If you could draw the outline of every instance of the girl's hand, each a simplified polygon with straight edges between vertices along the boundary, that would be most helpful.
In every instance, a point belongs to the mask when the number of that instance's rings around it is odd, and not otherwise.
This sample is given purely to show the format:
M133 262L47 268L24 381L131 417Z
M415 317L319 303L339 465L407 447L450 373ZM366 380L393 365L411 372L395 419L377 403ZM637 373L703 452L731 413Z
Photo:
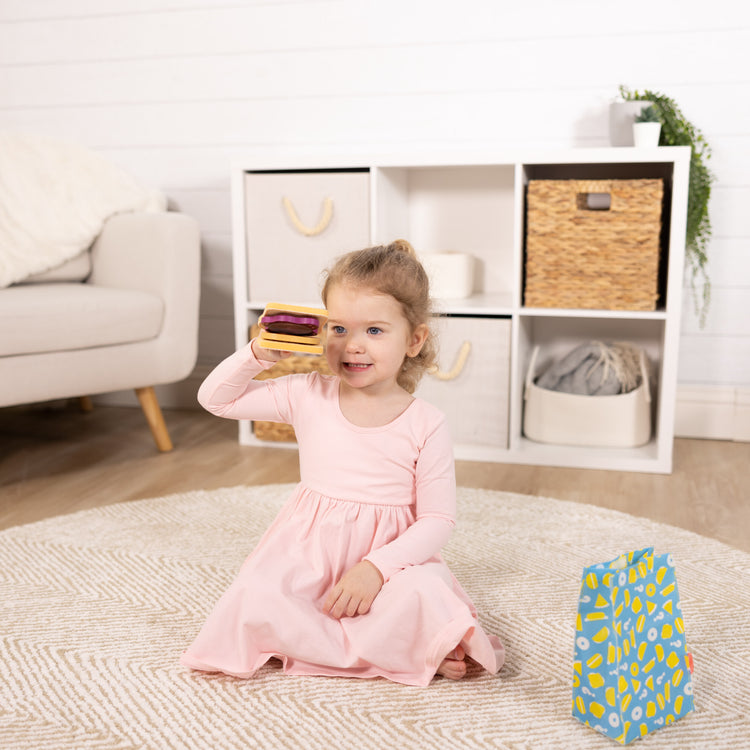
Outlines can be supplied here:
M333 587L329 593L323 605L323 610L338 620L344 616L352 617L359 614L367 613L384 583L382 575L375 565L365 560L354 565Z
M292 352L286 351L267 349L258 345L257 339L253 339L251 346L254 355L260 360L276 362L292 355Z

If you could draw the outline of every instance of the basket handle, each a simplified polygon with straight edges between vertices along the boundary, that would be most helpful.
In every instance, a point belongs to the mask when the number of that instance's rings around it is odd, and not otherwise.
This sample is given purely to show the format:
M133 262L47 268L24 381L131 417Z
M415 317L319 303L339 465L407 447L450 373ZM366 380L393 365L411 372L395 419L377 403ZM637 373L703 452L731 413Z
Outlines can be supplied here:
M529 391L533 383L533 376L535 369L535 365L539 350L539 346L537 344L533 349L526 377L524 396L524 400L527 400L529 395Z
M455 379L461 374L466 364L471 348L471 343L468 341L464 341L459 351L453 366L449 371L441 371L437 365L434 365L427 370L428 374L442 381L447 381Z
M295 228L299 232L305 236L310 237L319 235L329 226L333 213L333 202L330 197L326 197L323 202L321 217L317 224L311 228L304 224L300 219L291 201L287 196L283 196L282 201L283 205L288 217Z
M612 204L612 193L601 189L596 191L580 190L576 195L576 203L577 209L581 211L598 212L606 212L611 210Z
M649 377L646 362L645 352L642 348L640 351L640 361L642 380L645 390L645 395L646 401L650 403L651 399Z

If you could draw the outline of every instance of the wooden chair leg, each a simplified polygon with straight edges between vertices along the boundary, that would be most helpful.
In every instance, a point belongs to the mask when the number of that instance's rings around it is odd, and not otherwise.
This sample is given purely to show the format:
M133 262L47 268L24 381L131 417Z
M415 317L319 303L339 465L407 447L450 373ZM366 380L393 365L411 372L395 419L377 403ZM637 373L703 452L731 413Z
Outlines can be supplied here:
M79 407L82 412L92 412L94 407L92 400L90 396L80 396L78 399Z
M173 446L153 387L145 387L141 388L136 388L135 391L150 428L158 450L162 452L167 452L172 450Z

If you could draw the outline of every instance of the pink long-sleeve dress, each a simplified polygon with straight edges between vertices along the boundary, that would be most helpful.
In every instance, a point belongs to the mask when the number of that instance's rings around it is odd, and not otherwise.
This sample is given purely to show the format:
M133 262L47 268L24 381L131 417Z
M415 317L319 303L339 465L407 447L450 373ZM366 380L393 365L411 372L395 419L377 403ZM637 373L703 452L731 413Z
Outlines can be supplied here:
M198 399L212 413L230 418L278 421L292 424L298 440L301 480L181 658L181 663L196 670L217 671L243 678L252 676L269 658L279 657L287 674L386 678L409 685L427 686L442 661L458 646L492 674L501 668L505 653L498 638L483 631L472 603L439 554L455 523L455 480L451 443L443 413L417 397L400 416L385 426L370 428L355 426L344 417L338 403L338 378L309 373L256 382L251 378L273 363L257 360L249 344L221 363L202 384ZM328 592L344 573L365 558L378 568L386 581L367 614L336 619L321 609Z

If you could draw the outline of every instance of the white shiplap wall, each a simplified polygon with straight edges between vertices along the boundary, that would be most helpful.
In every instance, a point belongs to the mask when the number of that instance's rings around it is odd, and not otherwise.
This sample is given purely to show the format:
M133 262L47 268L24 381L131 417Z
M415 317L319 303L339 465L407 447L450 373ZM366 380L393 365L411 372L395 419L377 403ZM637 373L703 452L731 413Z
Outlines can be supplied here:
M231 259L229 165L238 154L266 158L276 153L479 146L608 146L607 107L620 84L657 90L675 98L713 147L716 182L711 207L714 227L710 269L714 295L707 323L701 330L686 293L679 372L680 398L678 433L750 438L750 161L750 10L732 0L604 3L599 0L528 0L524 3L483 0L283 0L232 2L199 0L1 0L0 5L0 128L36 132L73 140L105 154L144 182L166 192L173 206L197 217L203 234L203 289L199 367L189 383L161 395L166 404L191 403L198 381L212 365L232 350Z

